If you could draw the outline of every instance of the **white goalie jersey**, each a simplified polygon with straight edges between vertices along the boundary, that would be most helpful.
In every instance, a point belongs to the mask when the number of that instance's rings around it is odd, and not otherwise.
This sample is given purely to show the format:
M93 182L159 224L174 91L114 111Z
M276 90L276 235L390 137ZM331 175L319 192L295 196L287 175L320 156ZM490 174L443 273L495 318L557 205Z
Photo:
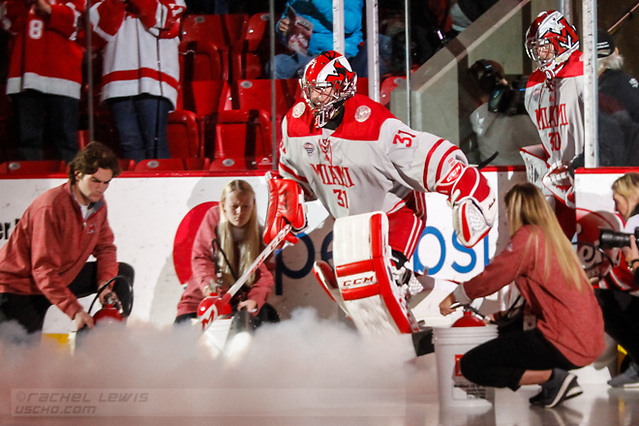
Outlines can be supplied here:
M345 101L342 123L334 130L315 127L312 113L306 103L301 101L296 104L283 120L283 137L280 147L280 172L284 177L296 180L309 192L320 200L333 217L337 218L376 211L382 211L391 214L405 208L411 209L418 218L425 219L425 209L422 192L435 191L436 183L442 179L454 164L467 164L467 159L461 150L450 142L429 133L414 131L392 115L386 108L364 96L356 95Z
M583 88L583 65L580 52L575 52L554 78L547 80L546 75L539 69L530 76L525 93L525 106L532 121L537 127L547 158L546 162L548 166L559 163L568 165L574 157L582 153L584 149Z

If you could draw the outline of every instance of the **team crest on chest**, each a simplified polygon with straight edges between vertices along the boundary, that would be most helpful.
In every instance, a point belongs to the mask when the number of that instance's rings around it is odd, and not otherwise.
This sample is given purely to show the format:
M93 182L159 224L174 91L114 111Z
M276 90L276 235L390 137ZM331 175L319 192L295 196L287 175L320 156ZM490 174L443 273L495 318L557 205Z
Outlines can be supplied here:
M330 140L329 138L320 138L319 143L321 149L328 163L332 164L332 152Z
M534 102L538 102L540 98L541 93L541 89L539 88L535 88L531 96Z
M305 142L307 143L304 143L304 148L306 151L309 157L314 153L315 145L309 142Z
M363 105L359 107L358 107L355 113L355 117L356 121L360 122L364 122L365 121L370 117L371 111L371 110L368 106Z
M294 106L292 114L294 118L298 118L301 117L305 110L305 106L304 102L299 102Z

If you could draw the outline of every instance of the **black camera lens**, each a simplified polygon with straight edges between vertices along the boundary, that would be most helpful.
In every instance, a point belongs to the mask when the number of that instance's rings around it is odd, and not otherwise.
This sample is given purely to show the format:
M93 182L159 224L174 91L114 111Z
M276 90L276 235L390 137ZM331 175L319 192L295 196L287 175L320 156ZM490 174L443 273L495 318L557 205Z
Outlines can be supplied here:
M630 246L630 234L622 233L609 230L601 230L599 238L599 244L602 249L612 248L617 247L625 247Z

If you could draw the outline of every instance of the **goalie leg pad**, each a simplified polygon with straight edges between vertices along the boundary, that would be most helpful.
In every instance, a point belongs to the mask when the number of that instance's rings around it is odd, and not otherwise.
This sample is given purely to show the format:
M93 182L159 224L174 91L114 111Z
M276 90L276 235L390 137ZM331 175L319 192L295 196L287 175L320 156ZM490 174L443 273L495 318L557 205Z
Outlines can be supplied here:
M360 332L371 334L388 333L410 333L418 330L417 322L407 305L403 290L395 284L391 272L391 250L388 244L388 220L384 212L375 212L337 219L334 228L333 252L337 282L345 307Z
M350 315L344 304L344 301L340 292L335 273L331 267L327 262L321 260L315 262L312 272L332 300L336 302L349 318Z

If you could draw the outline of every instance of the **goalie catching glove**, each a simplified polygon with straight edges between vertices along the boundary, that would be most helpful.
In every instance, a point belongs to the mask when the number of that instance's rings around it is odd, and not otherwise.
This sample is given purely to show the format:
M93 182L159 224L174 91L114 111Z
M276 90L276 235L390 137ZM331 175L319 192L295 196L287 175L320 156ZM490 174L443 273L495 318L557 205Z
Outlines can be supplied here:
M453 210L453 226L458 238L465 247L472 247L487 235L493 225L497 211L497 205L495 196L486 179L476 168L470 167L457 160L453 160L451 167L447 173L435 186L435 191L449 196L448 201Z
M264 243L269 244L287 224L291 224L291 231L284 240L294 244L299 240L294 235L304 230L307 226L306 209L302 190L296 181L289 179L285 179L277 173L269 172L266 176L269 189L269 203L264 232Z
M554 196L556 198L567 206L574 209L576 207L575 202L575 198L573 190L573 180L569 166L560 162L556 162L550 166L546 174L542 178L542 183Z

